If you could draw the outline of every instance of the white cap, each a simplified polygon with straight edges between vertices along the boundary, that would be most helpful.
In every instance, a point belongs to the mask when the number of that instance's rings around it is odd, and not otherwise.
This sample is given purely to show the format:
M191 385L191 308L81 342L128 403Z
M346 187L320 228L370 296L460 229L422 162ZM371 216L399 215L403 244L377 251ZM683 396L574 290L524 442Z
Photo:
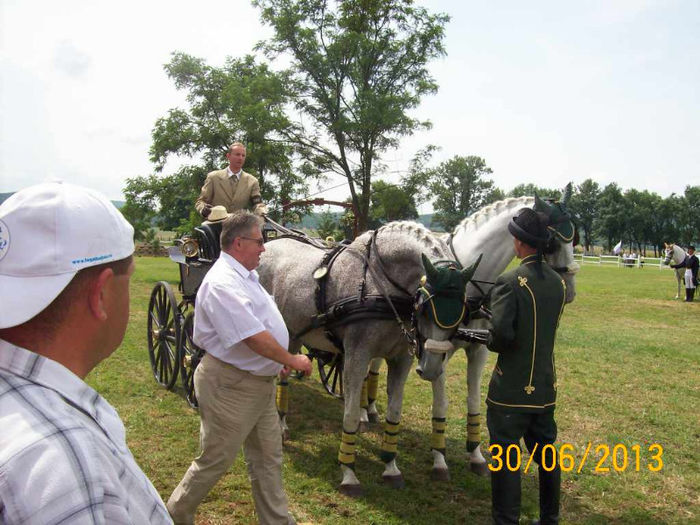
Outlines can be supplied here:
M65 183L52 182L36 185L17 192L0 205L0 289L2 293L0 304L0 329L16 326L31 319L45 309L60 293L80 269L123 259L134 252L133 228L111 202L99 193L89 189Z

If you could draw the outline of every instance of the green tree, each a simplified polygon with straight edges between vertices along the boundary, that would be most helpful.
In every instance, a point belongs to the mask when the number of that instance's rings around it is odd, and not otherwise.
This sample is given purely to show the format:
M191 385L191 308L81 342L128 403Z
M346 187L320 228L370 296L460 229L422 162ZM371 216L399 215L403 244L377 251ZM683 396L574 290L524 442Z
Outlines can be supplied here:
M431 171L430 178L430 189L434 197L435 220L439 222L447 231L451 231L462 219L489 203L502 197L502 193L494 187L493 180L483 178L493 172L486 164L485 160L477 156L454 156L453 158L442 163Z
M128 179L125 189L127 214L137 220L158 214L162 227L189 229L201 220L194 211L194 203L208 171L225 166L228 147L235 139L247 145L246 170L259 178L263 199L273 208L306 189L303 176L316 173L309 163L302 163L297 170L294 166L295 154L301 153L280 138L291 125L285 114L285 107L288 102L287 81L283 74L274 73L265 64L257 64L251 55L240 59L228 58L222 67L208 66L204 60L182 53L174 53L170 62L163 67L177 88L187 93L188 109L174 108L155 122L150 153L157 174L163 171L169 159L188 159L189 164L166 176L153 175Z
M382 181L375 181L372 187L371 204L371 226L374 227L382 223L398 220L418 219L418 214L416 205L411 194L400 186Z
M611 251L613 246L616 245L619 240L623 240L626 222L625 205L622 193L620 187L615 183L610 183L600 193L598 210L599 220L596 226L597 234L606 241L606 250Z
M582 230L585 250L588 252L593 241L593 235L594 225L598 212L598 201L600 193L600 189L598 184L589 178L576 187L568 204L568 209L574 214L578 226Z
M537 186L531 183L519 184L507 193L507 196L511 197L532 196L537 195L542 198L550 198L558 200L561 199L561 190L542 187Z
M254 0L253 4L261 9L261 20L272 27L274 34L270 40L258 44L270 57L287 56L292 63L287 74L295 91L294 102L305 120L296 127L287 129L287 138L312 151L311 161L322 171L338 173L346 178L361 230L368 229L372 175L381 168L380 154L397 147L400 139L430 124L409 116L409 111L417 107L422 97L437 92L437 85L427 67L430 61L444 54L444 27L449 17L443 14L434 15L406 0L349 0L331 3L324 0Z
M636 244L636 250L640 253L647 241L651 239L652 233L652 217L655 212L653 205L653 196L647 190L641 191L634 189L629 189L623 194L625 214L625 231L632 244Z
M700 241L700 186L686 186L682 203L683 209L679 218L680 242L687 244L695 243Z
M319 217L319 222L316 231L318 236L323 239L331 237L337 241L342 240L343 236L340 226L335 214L328 210L324 210Z

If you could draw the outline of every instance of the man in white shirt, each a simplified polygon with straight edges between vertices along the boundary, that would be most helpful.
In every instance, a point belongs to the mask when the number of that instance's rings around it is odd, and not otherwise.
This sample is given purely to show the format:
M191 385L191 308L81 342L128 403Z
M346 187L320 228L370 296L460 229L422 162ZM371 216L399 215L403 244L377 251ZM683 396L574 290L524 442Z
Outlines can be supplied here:
M21 524L172 523L159 494L135 462L125 442L125 429L115 409L83 380L88 373L119 346L123 338L129 315L129 283L133 270L133 228L106 198L88 189L63 183L46 183L17 192L0 206L0 411L0 524Z
M246 211L239 211L230 215L223 223L221 237L221 255L206 275L198 291L195 306L194 342L207 352L195 372L194 384L201 417L201 453L193 462L166 504L176 524L193 524L196 508L214 485L235 461L239 450L243 445L258 519L262 525L295 523L289 512L282 482L282 447L281 430L275 403L275 378L280 371L288 374L291 368L307 374L311 373L311 363L305 355L288 353L289 336L282 317L273 299L260 285L256 270L264 248L260 217Z
M216 170L208 173L200 194L195 204L196 209L206 220L214 206L224 206L229 213L243 209L249 209L260 216L268 211L262 201L259 183L254 176L242 170L246 157L246 148L241 142L234 142L226 155L229 165L226 169Z

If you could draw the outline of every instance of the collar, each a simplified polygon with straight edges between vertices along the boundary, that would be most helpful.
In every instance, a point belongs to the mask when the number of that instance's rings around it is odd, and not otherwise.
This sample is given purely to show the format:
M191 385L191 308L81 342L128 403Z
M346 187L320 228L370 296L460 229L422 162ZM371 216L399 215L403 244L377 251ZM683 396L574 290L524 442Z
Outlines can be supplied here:
M0 339L0 369L20 378L55 392L68 404L73 406L93 420L102 430L111 442L122 452L125 448L125 433L124 428L115 409L96 391L75 374L58 362L15 345L4 340Z
M228 168L227 166L227 174L229 178L235 176L237 180L240 180L242 172L242 169L235 173L230 169L230 165Z
M229 267L235 271L244 279L249 279L255 282L258 282L259 276L256 270L249 271L237 260L232 256L226 252L222 251L220 256L223 260Z
M527 256L522 259L520 264L521 266L523 265L532 263L537 261L537 256L536 254L532 254Z

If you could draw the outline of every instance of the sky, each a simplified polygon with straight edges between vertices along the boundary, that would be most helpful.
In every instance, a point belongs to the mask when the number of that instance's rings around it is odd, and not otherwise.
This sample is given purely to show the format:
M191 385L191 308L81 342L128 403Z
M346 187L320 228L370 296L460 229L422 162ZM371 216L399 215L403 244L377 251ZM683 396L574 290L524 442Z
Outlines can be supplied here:
M403 140L400 148L383 155L388 172L383 179L396 183L416 151L429 143L439 146L433 165L460 154L484 157L496 186L506 191L523 182L551 188L591 178L602 186L615 181L624 189L650 190L664 197L700 183L700 3L696 0L507 1L419 0L429 11L449 14L445 43L447 55L429 66L440 87L438 94L426 97L413 115L431 120L434 127ZM148 154L154 122L171 108L186 107L185 94L177 91L162 69L174 51L186 52L219 67L227 56L239 57L251 52L258 41L270 36L272 31L260 24L258 11L247 1L79 0L0 0L0 192L14 191L42 181L59 179L97 189L112 199L121 200L125 179L154 172ZM344 187L325 193L326 198L338 199L349 195ZM343 179L330 179L324 187L341 184ZM166 173L177 169L175 162L166 165Z

